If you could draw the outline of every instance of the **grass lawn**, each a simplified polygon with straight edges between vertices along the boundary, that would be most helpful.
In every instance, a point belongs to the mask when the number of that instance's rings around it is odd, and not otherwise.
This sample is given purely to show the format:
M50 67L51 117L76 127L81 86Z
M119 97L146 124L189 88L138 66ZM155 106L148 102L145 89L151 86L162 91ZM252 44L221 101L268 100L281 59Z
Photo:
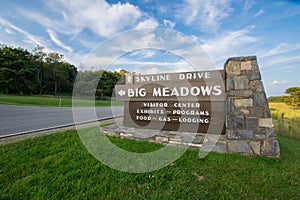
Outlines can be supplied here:
M10 104L17 105L38 106L47 106L60 107L58 106L65 107L71 107L72 105L72 97L68 97L64 96L63 97L47 96L26 96L10 95L0 94L0 104ZM111 101L104 101L96 100L95 102L95 106L111 106ZM80 100L80 106L92 106L92 102L88 100ZM121 102L115 102L112 104L117 105L123 105L123 103Z
M117 171L105 166L91 156L81 142L75 130L70 130L49 135L29 139L0 146L1 155L0 164L0 199L105 199L300 199L300 179L299 175L300 169L300 139L294 139L284 136L278 136L281 149L281 158L277 159L260 156L243 156L235 154L226 154L210 153L203 159L198 158L199 150L189 150L179 159L174 163L160 170L151 173L133 174ZM135 152L146 152L153 151L162 147L162 145L139 141L115 138L109 138L120 147Z

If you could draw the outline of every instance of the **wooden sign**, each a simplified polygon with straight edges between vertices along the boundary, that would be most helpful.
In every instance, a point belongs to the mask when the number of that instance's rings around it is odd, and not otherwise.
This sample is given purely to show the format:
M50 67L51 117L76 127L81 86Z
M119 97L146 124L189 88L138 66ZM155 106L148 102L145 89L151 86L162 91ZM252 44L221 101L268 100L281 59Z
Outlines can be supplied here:
M124 119L124 126L142 128L164 130L179 131L177 130L184 131L197 132L206 133L209 126L212 122L212 117L214 117L214 123L218 124L222 121L225 110L225 103L220 101L214 103L214 112L212 112L212 106L211 102L189 102L167 101L157 101L153 102L147 101L146 102L140 101L131 101L129 102L125 102Z
M121 101L125 101L124 114L124 126L142 128L162 130L198 132L206 133L209 126L213 123L223 123L225 111L225 99L226 97L224 83L225 78L224 71L193 72L162 74L144 75L126 74L126 85L115 85L115 92L116 100Z

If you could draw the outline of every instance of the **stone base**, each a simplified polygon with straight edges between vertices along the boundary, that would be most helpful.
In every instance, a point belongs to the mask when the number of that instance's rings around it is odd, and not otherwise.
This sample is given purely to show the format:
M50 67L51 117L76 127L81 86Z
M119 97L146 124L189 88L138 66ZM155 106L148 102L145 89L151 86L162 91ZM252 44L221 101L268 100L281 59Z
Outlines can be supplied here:
M172 131L141 129L131 128L117 125L115 124L99 128L101 129L99 130L106 135L122 138L132 139L137 140L141 140L163 144L168 145L173 145L186 147L200 149L203 151L207 151L203 147L206 142L210 142L206 134L202 133L178 132ZM270 138L262 140L229 140L226 135L220 135L217 141L211 151L221 153L237 153L249 155L265 155L271 157L280 157L280 150L278 142L275 138Z
M200 148L202 147L205 136L205 134L198 133L182 132L169 131L161 130L139 129L128 127L127 127L114 124L108 126L102 127L101 126L100 131L106 135L118 137L123 138L139 140L143 140L151 142L159 143L163 144L176 145L194 148Z

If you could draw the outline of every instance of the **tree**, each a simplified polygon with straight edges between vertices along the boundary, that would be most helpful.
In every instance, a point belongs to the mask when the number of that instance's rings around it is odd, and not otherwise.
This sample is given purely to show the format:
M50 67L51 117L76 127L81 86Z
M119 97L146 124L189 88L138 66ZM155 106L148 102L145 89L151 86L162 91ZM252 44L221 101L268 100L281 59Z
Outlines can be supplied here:
M98 71L100 72L100 76L97 88L97 96L100 96L100 100L103 100L105 95L106 98L107 97L111 97L115 86L119 80L120 80L123 75L121 73L108 71L102 70L103 71Z
M63 60L63 55L55 52L53 53L49 53L47 57L46 56L46 61L48 69L47 68L48 75L51 81L52 84L53 82L54 95L56 95L61 85L64 84L65 79L68 75L64 68L62 60Z
M43 78L45 59L47 55L44 51L45 49L44 47L37 45L33 50L33 57L37 67L37 74L36 74L38 85L38 93L41 94L42 94L43 90Z
M2 45L0 49L0 78L1 76L0 85L0 91L7 93L31 94L36 90L37 84L35 80L35 76L36 70L33 59L32 54L26 50L21 48L17 48L5 46Z
M24 94L28 95L37 94L43 94L72 93L73 88L73 84L76 78L77 72L77 68L69 63L63 61L63 55L56 53L52 53L46 54L44 51L44 47L40 46L35 47L31 53L25 49L12 47L0 44L0 92L11 94Z
M289 94L289 97L291 98L289 98L287 103L291 105L292 106L292 110L294 110L295 106L297 106L299 102L300 94L300 87L293 87L289 88L285 90L285 94Z

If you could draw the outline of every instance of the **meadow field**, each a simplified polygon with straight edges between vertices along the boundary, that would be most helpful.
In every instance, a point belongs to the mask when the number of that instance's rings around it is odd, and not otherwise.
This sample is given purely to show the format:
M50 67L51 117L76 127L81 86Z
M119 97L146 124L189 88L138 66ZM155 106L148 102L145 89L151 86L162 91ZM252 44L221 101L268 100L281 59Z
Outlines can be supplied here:
M269 103L269 105L271 112L273 120L274 125L277 133L291 137L295 137L300 138L300 108L295 108L293 111L290 106L289 106L284 103Z

